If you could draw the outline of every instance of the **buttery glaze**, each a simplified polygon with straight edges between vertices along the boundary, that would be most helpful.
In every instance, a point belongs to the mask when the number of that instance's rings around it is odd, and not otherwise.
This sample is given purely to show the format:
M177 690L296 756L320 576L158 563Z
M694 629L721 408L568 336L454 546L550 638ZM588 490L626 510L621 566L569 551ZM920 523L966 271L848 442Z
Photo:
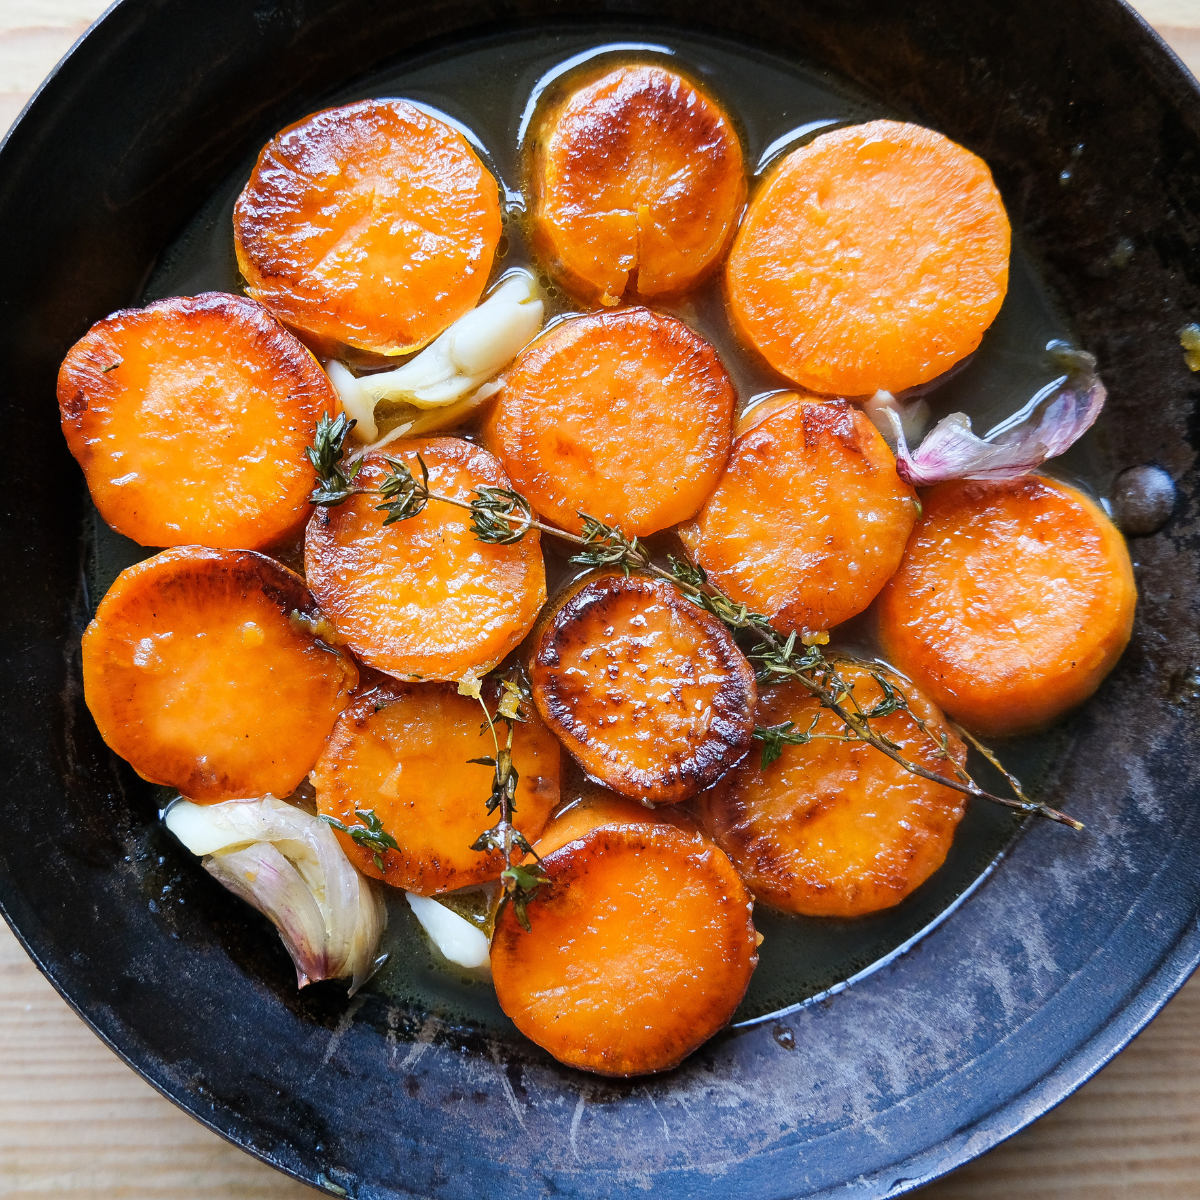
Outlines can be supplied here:
M624 295L652 298L685 293L717 265L740 215L747 191L741 141L717 102L698 85L657 64L641 63L619 67L577 87L555 103L547 103L535 123L529 177L535 247L551 274L573 295L587 304L616 305Z
M404 100L374 99L317 113L279 132L263 149L233 213L237 260L250 295L260 300L327 354L345 345L383 355L401 355L419 349L477 303L487 281L502 230L497 184L460 132Z
M192 800L203 803L269 795L288 797L306 777L360 677L354 661L318 638L311 627L318 613L303 579L268 556L251 552L184 547L168 550L127 569L106 594L83 638L83 676L86 702L106 743L149 781L173 787Z
M57 391L63 431L103 518L116 530L144 546L204 545L219 548L262 549L298 530L307 516L315 475L305 453L320 413L336 410L337 394L312 354L262 306L241 296L211 291L198 296L164 299L142 309L124 309L99 321L72 347L60 368Z
M533 699L542 718L589 775L618 792L655 803L674 804L714 782L745 754L750 744L756 691L753 672L723 624L684 598L671 584L644 576L613 573L589 577L565 591L542 618L534 638L530 666Z
M496 821L479 798L487 792L492 772L472 759L495 755L496 745L483 723L479 701L460 694L453 684L406 684L389 680L365 694L341 715L312 775L319 811L352 826L356 822L355 809L372 809L400 846L383 854L383 871L376 866L371 852L339 832L343 848L362 872L419 895L432 895L497 879L505 866L500 854L474 851L471 844ZM533 711L514 730L513 761L520 775L515 798L515 827L532 841L537 838L560 797L560 747ZM496 687L483 688L490 710L495 711ZM498 727L501 740L506 737L503 725Z
M500 458L515 485L544 519L576 534L582 530L581 512L620 527L626 534L645 537L693 516L712 491L729 454L736 393L714 349L683 322L639 307L586 315L560 323L529 346L510 367L481 431L486 445Z
M712 88L740 133L746 164L757 164L748 185L752 196L780 156L838 125L894 115L829 75L701 34L672 30L664 43L660 30L648 40L645 28L608 23L603 26L565 25L510 32L416 58L361 79L330 104L380 96L408 96L457 119L473 133L472 147L500 182L504 227L492 278L515 265L546 271L531 251L532 206L519 189L524 181L524 155L546 101L632 61L650 61ZM897 907L855 920L804 918L760 905L754 923L765 935L762 959L735 1019L749 1020L804 1000L868 968L937 919L974 881L1012 834L1015 822L1005 810L975 803L964 818L943 868ZM980 347L958 373L940 380L929 398L937 415L957 409L970 413L979 429L987 429L1055 375L1042 360L1042 349L1052 337L1070 337L1019 242L1014 248L1007 299ZM371 985L397 1003L414 1005L498 1030L510 1029L489 988L462 986L429 958L426 941L402 897L390 897L389 963ZM237 289L237 270L228 231L233 205L255 162L251 156L238 176L214 196L160 263L143 299L215 288ZM656 298L653 309L683 319L715 348L737 391L739 408L789 384L744 344L727 317L721 272L712 272L689 296ZM1054 736L1020 741L1005 748L1006 764L1034 785L1058 750ZM100 527L92 585L98 595L133 552ZM1060 460L1064 471L1096 482L1105 477L1087 444ZM552 587L576 571L565 562L570 551L546 537L542 542ZM543 281L550 320L575 312L580 304L545 275ZM878 651L866 622L853 622L840 631L842 644L869 655ZM577 769L564 758L563 799L580 793Z
M758 900L787 911L817 917L855 917L898 904L943 864L967 802L963 794L913 775L870 746L832 739L842 732L841 723L798 683L763 690L756 711L756 725L773 728L792 721L797 732L817 735L808 744L785 746L779 759L764 768L756 752L702 796L698 809L702 826L727 853ZM966 761L966 747L950 730L938 709L909 684L903 684L911 710L873 719L873 726L893 741L907 758L933 772L953 778L952 764L938 753L938 739L945 734L950 759L961 767ZM882 688L862 669L842 667L858 704L867 712L885 698ZM928 726L930 737L919 729L914 714Z
M418 680L458 680L469 675L483 676L519 644L533 624L546 599L545 573L537 530L509 545L481 544L471 529L468 511L433 499L420 515L388 525L377 496L360 494L338 507L316 510L310 520L305 537L305 575L322 609L363 662L394 677ZM467 503L479 486L511 487L497 459L480 447L459 438L430 438L398 442L389 447L389 456L404 462L419 480L425 463L431 489ZM356 481L359 487L377 488L390 473L384 456L375 452L365 455Z
M620 797L600 797L563 812L535 847L552 882L529 905L530 931L523 930L511 905L504 908L497 921L490 963L500 1005L521 1032L566 1064L604 1075L624 1076L669 1070L727 1023L745 992L758 961L752 899L724 853L679 817L668 821Z

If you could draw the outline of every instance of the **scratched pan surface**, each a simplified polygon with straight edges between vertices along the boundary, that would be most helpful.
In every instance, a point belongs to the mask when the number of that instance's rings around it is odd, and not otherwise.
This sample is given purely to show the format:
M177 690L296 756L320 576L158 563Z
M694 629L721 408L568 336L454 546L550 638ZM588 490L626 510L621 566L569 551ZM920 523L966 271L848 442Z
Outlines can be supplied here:
M906 1191L982 1152L1050 1108L1118 1051L1175 991L1200 959L1197 813L1198 555L1194 411L1200 387L1185 367L1173 332L1200 311L1200 98L1183 70L1134 15L1114 3L880 1L468 2L123 0L57 71L1 149L0 389L10 449L4 490L0 907L41 968L98 1033L157 1088L226 1137L293 1175L362 1197L613 1196L886 1196ZM1079 339L1103 362L1111 401L1091 444L1100 486L1120 467L1157 461L1180 483L1179 505L1162 533L1132 542L1142 598L1132 647L1096 698L1070 720L1047 790L1089 826L1076 840L1049 826L1027 830L955 913L903 955L830 998L724 1032L667 1077L620 1084L570 1073L496 1023L467 1023L374 991L351 1003L332 985L300 993L272 934L154 830L153 795L104 750L81 699L77 641L87 609L88 507L58 430L52 388L59 358L94 318L141 295L162 251L246 156L281 124L392 62L573 18L614 35L669 39L672 28L825 68L893 110L939 128L988 157L1019 233Z

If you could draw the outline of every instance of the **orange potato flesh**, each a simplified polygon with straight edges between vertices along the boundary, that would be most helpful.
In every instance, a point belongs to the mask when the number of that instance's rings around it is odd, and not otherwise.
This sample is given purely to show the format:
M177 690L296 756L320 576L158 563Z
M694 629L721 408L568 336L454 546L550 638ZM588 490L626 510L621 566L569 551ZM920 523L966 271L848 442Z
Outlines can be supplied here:
M502 856L469 849L476 839L499 819L499 812L488 814L485 805L491 786L493 770L467 760L495 755L495 743L486 728L481 731L483 715L479 701L460 695L451 684L389 682L365 695L342 714L313 773L319 811L352 826L360 821L354 810L373 810L401 849L383 854L384 870L376 868L372 852L339 833L344 849L360 871L412 892L426 896L499 878L504 866ZM533 842L559 799L560 748L528 703L524 705L525 723L516 725L512 758L519 775L512 823ZM505 745L507 726L496 722L501 747ZM495 712L494 689L485 686L484 695Z
M310 628L320 615L302 578L273 560L259 553L186 547L168 550L123 571L107 594L83 637L83 673L86 702L106 743L148 781L173 787L195 802L210 803L239 798L290 795L310 771L359 678L352 659L315 637Z
M894 121L875 121L822 135L778 163L749 206L730 253L726 273L730 314L746 343L758 350L771 366L801 386L820 393L866 396L881 388L894 392L932 380L975 349L999 310L1007 289L1010 230L1005 208L984 161L933 130Z
M587 773L617 792L657 803L675 803L710 784L744 756L750 744L755 693L754 674L723 624L688 601L669 583L635 575L604 574L585 580L568 591L545 618L534 643L530 671L534 701L547 724Z
M462 679L466 674L484 675L520 642L531 627L545 599L545 574L537 530L529 531L517 544L484 544L471 532L469 512L441 501L431 501L420 515L384 527L379 497L358 495L337 508L317 510L308 524L305 546L305 574L323 610L361 660L385 673L414 680ZM435 438L398 442L389 447L389 456L404 461L420 480L419 455L428 467L431 490L469 502L478 486L511 487L509 480L491 453L459 438ZM377 488L387 472L384 455L366 454L356 485Z
M642 812L609 811L601 823L583 822L584 833L542 856L550 881L527 907L532 932L523 931L510 905L501 908L491 949L492 973L500 1005L525 1035L567 1065L615 1077L669 1070L727 1023L744 995L757 958L751 899L725 855L706 838ZM538 853L555 837L555 821L547 830Z
M899 571L882 595L879 610L880 635L889 659L963 725L985 736L1007 736L1042 728L1091 695L1116 662L1130 639L1137 591L1125 542L1101 510L1075 489L1042 476L1027 476L1008 482L955 481L934 487L923 497L924 514L911 536Z
M541 116L536 127L531 166L535 245L554 276L571 292L587 302L614 306L625 293L651 297L680 293L695 285L715 265L724 250L744 204L746 189L742 150L736 134L719 105L694 84L660 66L640 65L619 68L576 90Z
M808 916L853 917L896 905L943 864L965 805L964 794L913 775L870 745L818 738L802 746L785 746L781 757L763 770L757 753L700 798L697 811L704 828L732 859L742 878L760 902ZM803 733L820 716L813 733L841 734L841 722L798 684L786 684L761 692L756 720L759 726L776 726L790 720ZM871 720L874 728L894 741L909 760L947 777L953 771L908 712L902 711ZM934 705L908 683L897 681L914 711L937 737L945 733L953 760L962 765L967 754ZM854 696L866 711L883 700L884 692L866 671L841 664L842 675L854 686Z
M339 412L338 394L310 352L259 304L241 297L216 292L161 300L143 309L121 310L100 321L68 352L57 377L60 414L69 449L80 464L100 514L117 531L145 546L170 546L201 543L212 547L255 549L269 545L297 529L307 516L315 475L305 454L321 412Z
M387 356L418 350L477 304L487 280L502 230L497 183L459 132L401 99L368 100L319 112L281 131L264 148L234 211L235 249L249 292L324 352L333 353L340 343Z
M558 325L525 350L511 368L483 430L485 443L500 458L516 486L545 520L570 531L582 531L581 511L622 528L629 535L646 536L694 515L714 488L729 453L735 391L713 348L680 321L637 308L580 317Z
M737 438L722 480L694 523L679 531L693 558L704 566L716 584L734 599L767 616L779 630L815 633L829 629L865 610L897 568L916 517L915 493L896 474L894 457L877 430L861 412L843 401L823 402L789 393L774 399L764 416L752 409L747 431Z

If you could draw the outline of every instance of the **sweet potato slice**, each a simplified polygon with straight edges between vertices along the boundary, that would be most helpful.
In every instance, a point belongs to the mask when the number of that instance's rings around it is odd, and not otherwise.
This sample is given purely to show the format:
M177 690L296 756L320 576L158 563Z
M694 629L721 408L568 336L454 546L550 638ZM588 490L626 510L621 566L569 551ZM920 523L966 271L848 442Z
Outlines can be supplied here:
M730 252L726 274L730 313L744 340L787 378L816 392L849 396L901 390L932 380L974 350L996 315L1006 293L1011 232L1004 206L985 162L932 129L891 121L875 121L822 135L782 160L752 201Z
M824 402L791 393L774 398L763 412L751 411L716 490L695 521L680 531L691 554L729 596L768 616L779 630L815 633L833 627L865 610L897 568L916 517L915 492L896 474L894 457L876 429L860 411L843 401Z
M470 850L476 839L499 818L484 807L491 787L492 771L468 760L495 755L495 745L486 727L481 730L482 706L449 684L388 682L367 693L342 714L313 773L319 811L352 826L360 821L354 810L372 810L401 847L383 854L384 870L377 869L372 852L339 833L343 846L360 870L410 892L430 895L499 878L504 866L501 855ZM513 824L533 842L559 799L560 747L528 703L523 708L527 721L515 728L512 754L518 777ZM485 684L484 694L494 712L494 690ZM506 725L496 725L501 746L507 736Z
M302 578L269 557L253 552L184 547L165 551L123 571L101 603L83 638L83 675L86 702L106 743L148 781L177 788L187 797L202 804L251 797L290 795L310 771L359 678L352 659L315 636L319 612Z
M754 674L723 624L688 601L668 583L637 575L603 574L586 579L567 591L546 616L534 641L530 671L535 704L548 726L590 775L621 794L658 803L675 803L709 785L744 756L750 743L755 692Z
M924 495L924 514L912 533L899 571L883 593L879 608L880 635L889 658L963 725L985 736L1006 736L1042 728L1091 695L1118 660L1131 635L1137 593L1128 552L1120 533L1092 501L1062 483L1038 475L1005 482L955 481L936 486Z
M629 535L645 536L695 515L717 482L729 452L735 397L733 386L713 348L680 321L640 308L584 316L559 324L523 352L508 373L483 431L486 444L501 460L516 486L545 520L578 533L582 528L581 511L619 527Z
M102 516L117 531L147 547L202 544L218 548L263 548L299 529L307 515L315 474L305 454L321 412L339 412L338 395L309 350L255 301L215 292L162 300L142 309L121 310L100 321L68 352L58 375L58 398L64 434Z
M613 305L625 294L655 297L681 293L694 286L717 263L727 244L745 200L746 186L741 143L718 102L677 73L652 65L630 65L611 71L546 106L535 127L530 175L533 204L535 245L552 273L571 292L589 303Z
M617 800L600 811L565 810L572 838L561 843L553 821L537 847L550 880L527 907L532 932L524 931L510 905L500 911L491 950L492 972L500 1005L524 1034L565 1064L609 1076L629 1076L669 1070L726 1024L745 993L757 959L752 900L724 853L701 835Z
M281 131L264 148L233 213L237 259L249 292L323 352L332 353L342 344L384 355L408 354L426 344L479 302L502 231L497 183L459 132L403 100L377 99L321 111Z
M519 643L531 627L545 599L545 573L537 530L529 531L520 542L504 545L482 543L472 533L468 511L433 500L420 515L385 526L377 497L359 495L337 508L317 510L309 522L305 544L305 575L322 608L362 661L386 673L411 680L445 680L485 674ZM488 451L458 438L399 441L388 448L390 456L402 461L420 478L419 456L428 467L430 490L468 501L479 486L511 487L498 461ZM366 454L356 484L376 488L387 473L386 459L379 453Z
M852 917L890 907L901 901L943 864L964 811L964 794L913 775L870 745L815 737L808 745L784 746L781 757L763 769L756 753L701 797L697 807L702 826L728 854L757 900L785 910L812 916ZM966 748L950 731L938 709L907 681L897 681L912 709L872 719L872 726L896 743L909 760L950 778L953 769L912 716L924 721L934 739L946 735L948 752L959 765L965 762ZM842 724L797 683L764 689L758 701L757 725L778 726L789 721L801 732L811 729L814 735L840 735ZM885 698L883 690L866 670L839 664L860 706L868 711Z

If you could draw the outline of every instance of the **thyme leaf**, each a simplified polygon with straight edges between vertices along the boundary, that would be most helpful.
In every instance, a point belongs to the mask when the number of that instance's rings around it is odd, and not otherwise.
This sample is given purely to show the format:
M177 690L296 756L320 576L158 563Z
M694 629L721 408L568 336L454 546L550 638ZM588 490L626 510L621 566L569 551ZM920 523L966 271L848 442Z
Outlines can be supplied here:
M386 502L376 506L377 510L387 513L383 525L388 525L417 515L424 510L431 496L429 485L429 470L422 457L418 453L417 458L421 473L421 482L417 480L406 463L390 457L385 458L389 468L384 480L375 493Z
M385 830L374 809L362 810L355 808L355 815L361 819L361 823L348 826L338 819L330 815L320 813L320 819L337 829L349 835L355 843L372 851L375 865L380 871L384 870L383 856L389 850L399 850L399 846L394 837Z
M804 745L811 741L820 718L819 712L806 731L792 732L796 727L794 722L790 720L776 726L762 727L755 727L752 733L752 738L763 743L761 758L761 769L764 770L780 757L785 745Z
M499 810L498 823L483 832L470 847L473 851L500 854L505 864L500 876L503 903L510 903L519 922L528 933L531 929L527 908L541 888L550 882L539 858L524 834L512 824L519 773L512 759L512 750L515 726L527 720L520 705L528 701L531 692L523 671L519 665L499 680L500 695L496 713L492 714L482 696L478 696L485 717L484 728L490 730L495 748L494 755L472 759L468 762L493 768L491 791L485 803L489 815ZM502 746L496 732L497 721L508 726L506 744Z
M534 522L534 515L528 500L512 489L484 486L476 490L476 497L470 508L472 529L479 541L495 544L510 544L520 541Z
M317 484L310 496L310 501L317 506L328 507L339 505L356 493L354 482L361 464L357 461L344 471L341 466L345 441L356 422L343 413L333 420L324 412L317 423L313 445L306 449L307 456L317 476Z
M637 537L630 539L616 526L609 526L588 514L580 512L583 525L582 538L572 538L584 547L582 551L569 559L570 563L596 567L618 566L628 575L631 569L646 570L649 566L649 557Z

